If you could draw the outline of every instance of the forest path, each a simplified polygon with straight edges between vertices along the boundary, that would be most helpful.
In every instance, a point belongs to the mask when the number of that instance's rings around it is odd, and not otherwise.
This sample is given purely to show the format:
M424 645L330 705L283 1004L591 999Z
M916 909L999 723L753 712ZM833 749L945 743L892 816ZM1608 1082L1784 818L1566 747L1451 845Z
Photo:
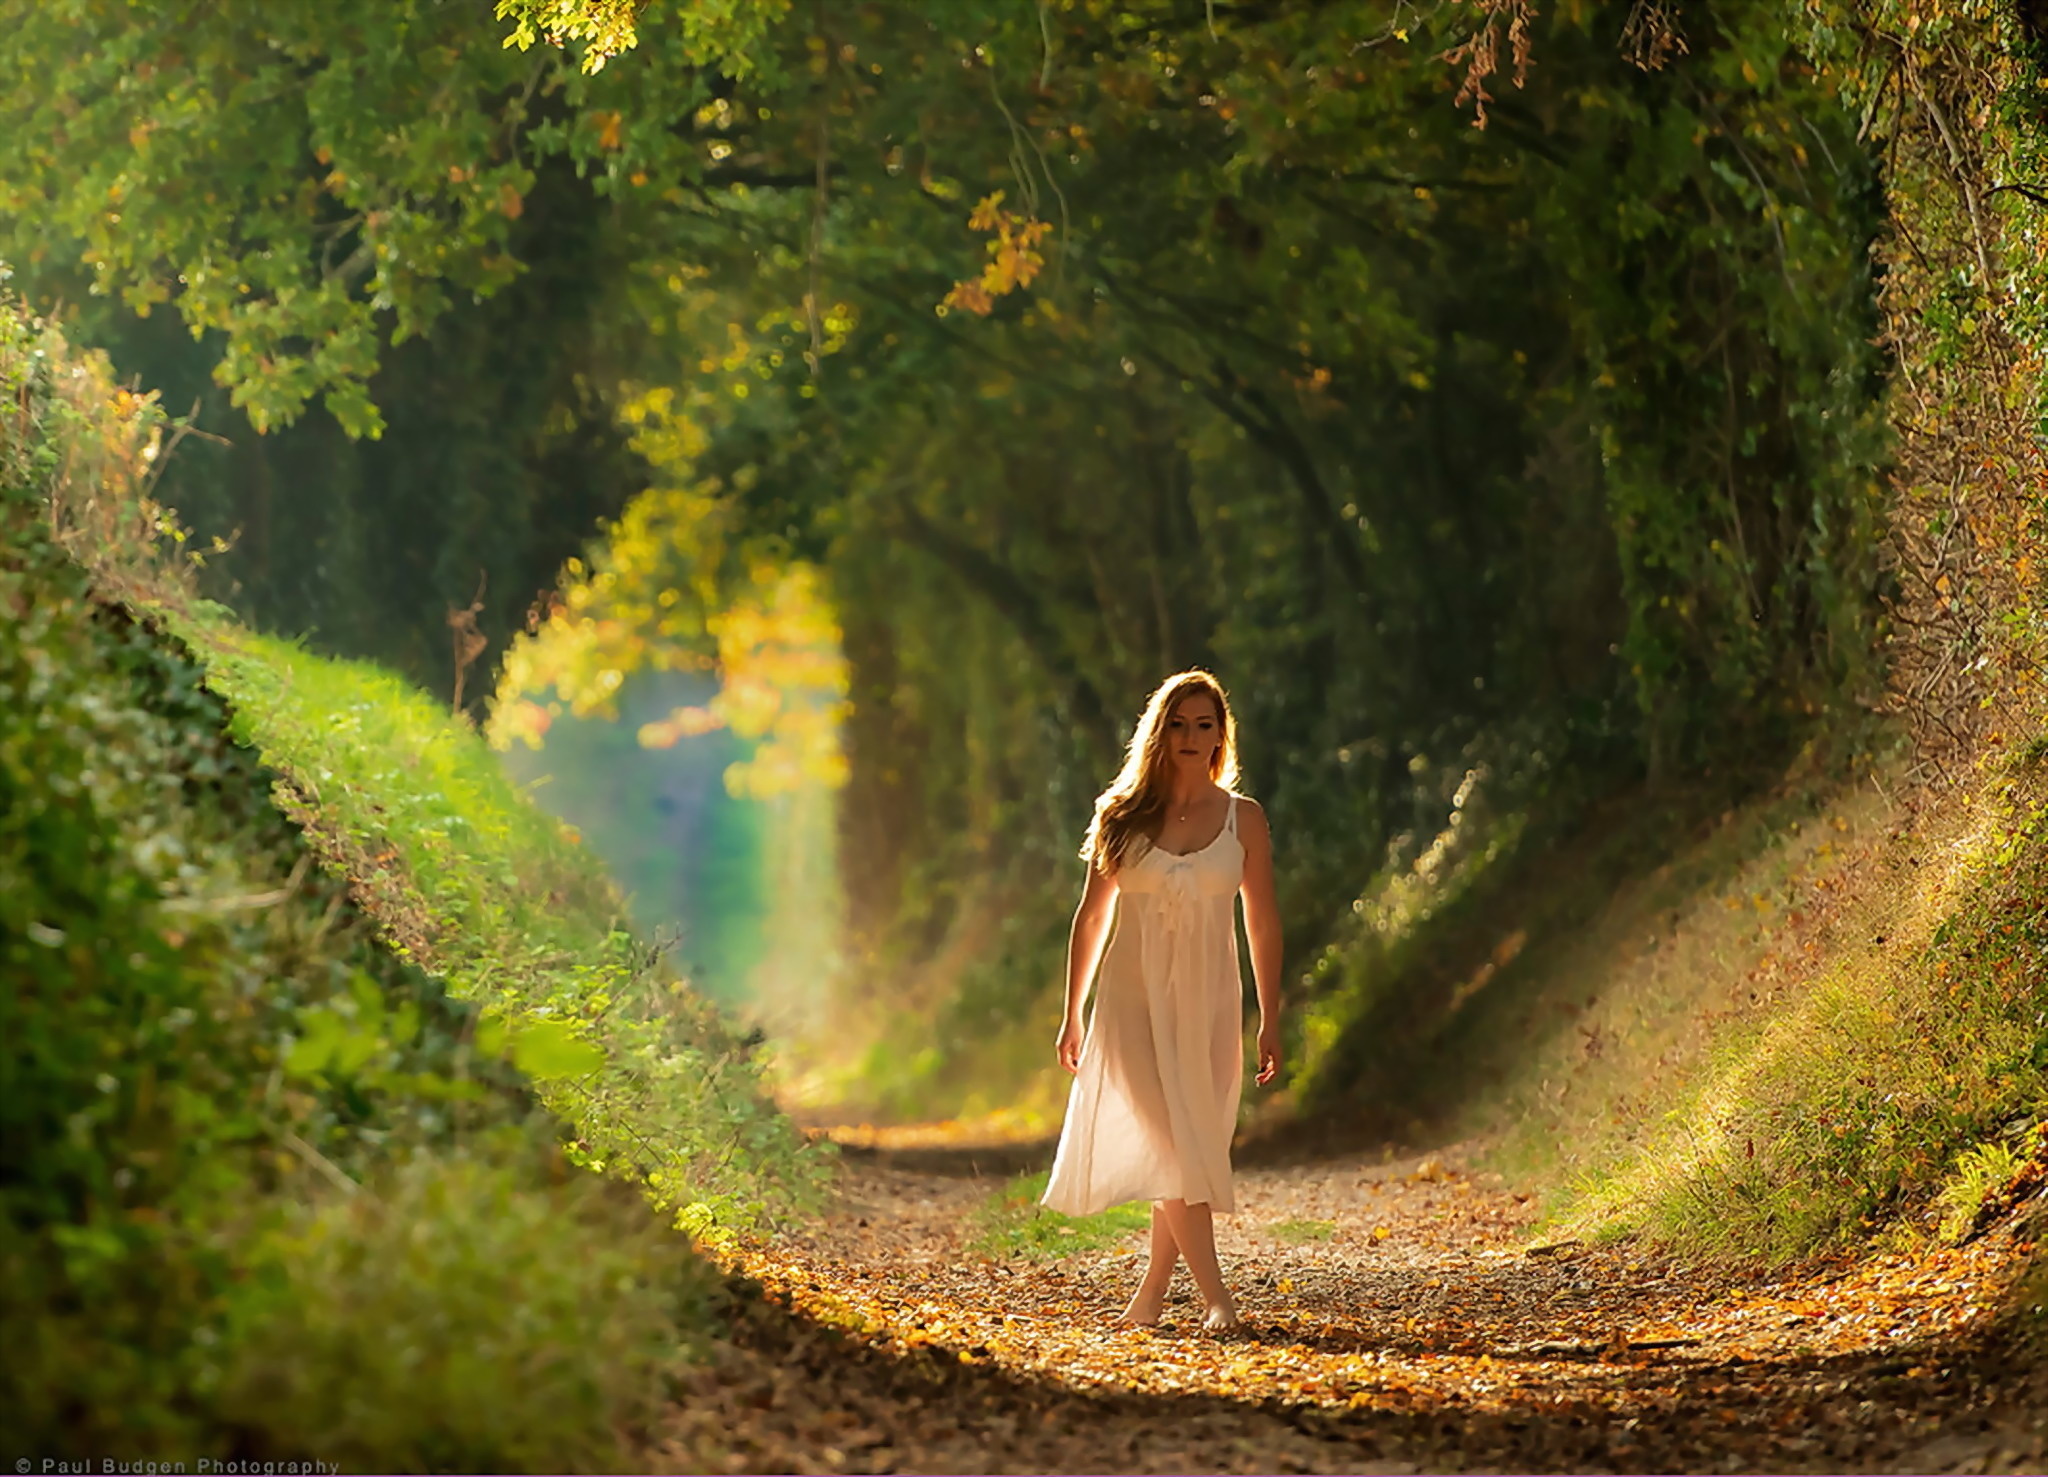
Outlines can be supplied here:
M1530 1247L1527 1203L1445 1158L1384 1163L1369 1155L1239 1171L1239 1214L1218 1219L1218 1247L1249 1331L1238 1339L1204 1337L1184 1270L1157 1332L1111 1326L1139 1273L1141 1238L1051 1259L992 1258L975 1249L983 1209L1004 1180L965 1173L975 1156L848 1154L836 1209L771 1244L729 1251L728 1261L800 1316L758 1306L740 1319L665 1433L654 1459L681 1465L716 1447L744 1471L2042 1471L2039 1387L2020 1388L1984 1335L2013 1258L2009 1231L1966 1248L1811 1268L1793 1276L1745 1281L1589 1246Z

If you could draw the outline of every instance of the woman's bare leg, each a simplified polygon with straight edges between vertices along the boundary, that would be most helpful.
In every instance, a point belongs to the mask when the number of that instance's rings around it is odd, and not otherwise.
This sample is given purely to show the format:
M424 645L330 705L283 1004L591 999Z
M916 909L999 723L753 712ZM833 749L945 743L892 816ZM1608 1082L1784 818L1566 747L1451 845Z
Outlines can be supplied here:
M1180 1255L1178 1245L1161 1206L1155 1203L1152 1212L1150 1246L1146 1271L1139 1287L1118 1321L1129 1326L1152 1326L1157 1324Z
M1206 1203L1191 1205L1182 1200L1163 1201L1160 1206L1175 1242L1185 1259L1201 1293L1206 1307L1204 1329L1220 1332L1232 1331L1240 1325L1234 1302L1223 1280L1214 1246L1212 1208Z

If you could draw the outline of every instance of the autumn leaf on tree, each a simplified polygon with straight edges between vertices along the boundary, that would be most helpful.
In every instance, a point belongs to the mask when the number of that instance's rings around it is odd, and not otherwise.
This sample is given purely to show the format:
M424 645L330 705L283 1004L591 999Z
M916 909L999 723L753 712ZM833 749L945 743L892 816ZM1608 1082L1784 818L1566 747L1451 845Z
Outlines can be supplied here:
M970 279L955 284L942 301L942 306L949 308L960 308L980 316L987 316L993 309L993 299L979 279Z
M969 228L979 232L985 232L995 229L1004 213L999 209L1007 192L997 191L978 202L969 217Z
M942 301L943 308L960 308L984 317L992 311L995 299L1030 285L1045 263L1038 245L1051 230L1049 223L1027 215L1019 215L1002 208L1005 192L997 191L979 200L967 220L971 230L993 233L995 238L986 244L989 261L978 278L957 282Z

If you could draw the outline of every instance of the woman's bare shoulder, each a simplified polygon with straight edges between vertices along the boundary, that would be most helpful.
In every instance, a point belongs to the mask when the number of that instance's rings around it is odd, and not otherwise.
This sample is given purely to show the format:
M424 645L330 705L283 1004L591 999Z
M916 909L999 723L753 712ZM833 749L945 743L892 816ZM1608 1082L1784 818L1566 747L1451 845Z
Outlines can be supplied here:
M1266 814L1258 801L1247 795L1232 791L1240 813L1240 824L1254 826L1263 832L1267 827Z
M1119 892L1121 883L1120 873L1123 869L1117 866L1101 867L1090 861L1086 867L1083 896L1084 903L1091 899L1105 899L1113 897Z

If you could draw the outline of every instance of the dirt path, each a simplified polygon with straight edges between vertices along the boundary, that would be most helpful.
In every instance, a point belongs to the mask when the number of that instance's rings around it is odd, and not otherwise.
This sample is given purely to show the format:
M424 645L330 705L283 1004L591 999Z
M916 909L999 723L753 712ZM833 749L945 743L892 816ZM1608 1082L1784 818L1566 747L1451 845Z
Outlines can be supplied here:
M1240 1173L1240 1214L1219 1221L1219 1247L1251 1333L1243 1339L1203 1337L1185 1273L1158 1332L1110 1327L1138 1274L1138 1240L1045 1261L974 1256L972 1218L1002 1179L957 1172L995 1158L955 1155L849 1154L839 1207L822 1221L774 1244L733 1251L733 1265L768 1288L772 1301L747 1311L663 1436L654 1460L685 1466L714 1449L731 1469L757 1471L2039 1471L2047 1453L2039 1388L1986 1342L1987 1317L2012 1260L2009 1234L1996 1233L1968 1249L1812 1269L1797 1277L1742 1284L1589 1246L1530 1247L1528 1206L1449 1162L1344 1158Z

